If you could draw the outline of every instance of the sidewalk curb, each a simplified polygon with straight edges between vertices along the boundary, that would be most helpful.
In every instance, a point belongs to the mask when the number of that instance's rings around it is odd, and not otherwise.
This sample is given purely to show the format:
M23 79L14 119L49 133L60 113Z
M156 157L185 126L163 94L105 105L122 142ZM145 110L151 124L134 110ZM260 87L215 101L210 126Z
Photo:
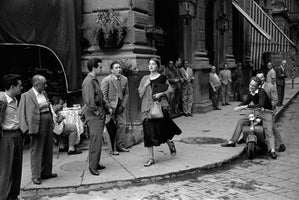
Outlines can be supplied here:
M92 184L86 184L78 186L60 187L55 188L21 189L21 193L20 196L24 198L33 197L31 196L35 196L55 195L66 193L84 192L91 190L105 190L110 189L116 187L127 187L133 184L147 184L156 182L161 180L165 180L175 178L191 175L207 170L211 169L216 168L229 163L238 158L243 154L245 150L245 146L238 154L224 160L210 164L205 165L201 167L197 167L190 169L173 172L161 175L145 177L135 179L131 179L119 181L115 181L102 183Z
M245 145L244 148L237 154L229 158L210 164L205 165L200 167L173 172L161 175L144 177L135 179L131 179L119 181L113 181L109 182L92 184L88 184L73 186L64 187L48 188L26 189L21 188L21 192L20 197L25 198L50 195L57 195L65 193L86 192L90 190L105 190L110 189L114 187L127 187L133 184L148 184L156 182L162 180L166 180L195 174L207 170L222 166L229 163L238 158L243 154L246 149ZM297 90L287 101L285 105L280 108L275 115L275 120L277 120L292 101L295 98L299 95L299 90Z
M299 92L298 90L288 101L283 107L282 105L282 108L276 113L275 117L275 121L280 117L284 110L288 107L292 100L296 98L298 96Z

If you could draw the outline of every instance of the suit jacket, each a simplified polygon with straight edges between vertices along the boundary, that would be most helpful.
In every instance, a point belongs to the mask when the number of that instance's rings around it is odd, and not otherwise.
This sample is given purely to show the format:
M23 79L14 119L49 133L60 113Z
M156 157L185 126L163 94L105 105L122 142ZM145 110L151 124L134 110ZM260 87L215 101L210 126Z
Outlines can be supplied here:
M217 87L221 85L221 84L219 76L218 77L217 73L215 73L218 78L218 80L212 72L210 72L209 75L209 81L210 85L213 89L214 91L215 87Z
M118 85L117 81L114 76L115 75L110 74L103 79L101 83L101 89L103 93L103 97L105 102L114 110L115 110L118 104L119 96L118 89ZM128 82L127 78L125 76L121 75L120 77L121 85L121 91L123 96L121 104L121 106L126 107L129 95Z
M227 70L223 69L222 71L221 69L219 76L220 76L220 80L222 85L227 85L231 83L232 82L231 73L231 72L228 68Z
M34 134L38 134L39 130L40 118L40 111L36 96L32 88L31 89L21 95L21 97L19 105L19 116L20 128L23 133ZM43 93L47 100L48 100L47 96L45 92L43 92Z
M8 103L5 95L4 92L0 92L0 137L4 136L3 135L2 126L2 121L4 117L5 112L7 107L7 103Z
M276 88L273 84L266 82L265 81L263 86L262 84L262 87L266 92L271 101L273 107L275 107L277 105L278 101L277 89Z
M276 83L278 86L282 86L285 85L285 78L287 77L286 74L286 70L284 67L284 71L280 65L279 68L278 66L275 70L276 74Z

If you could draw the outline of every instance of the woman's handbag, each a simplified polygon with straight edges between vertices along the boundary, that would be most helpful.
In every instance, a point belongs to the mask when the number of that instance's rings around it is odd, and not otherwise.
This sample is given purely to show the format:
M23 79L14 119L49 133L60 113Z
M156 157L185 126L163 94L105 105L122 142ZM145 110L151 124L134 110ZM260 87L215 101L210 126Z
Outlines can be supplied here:
M163 118L164 116L162 110L162 106L160 102L156 101L155 101L150 104L149 117L151 119L156 119Z
M63 121L61 122L58 124L59 123L55 123L53 131L55 134L60 135L62 134L64 127L64 122Z

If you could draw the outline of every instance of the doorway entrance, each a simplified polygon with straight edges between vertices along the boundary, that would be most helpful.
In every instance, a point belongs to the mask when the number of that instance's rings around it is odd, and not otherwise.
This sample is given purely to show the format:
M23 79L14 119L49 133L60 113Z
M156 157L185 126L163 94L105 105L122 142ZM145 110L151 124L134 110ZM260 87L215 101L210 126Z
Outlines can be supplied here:
M178 12L179 14L178 5L178 0L155 0L155 26L157 27L161 27L164 32L164 37L157 41L155 41L155 47L157 50L157 55L161 56L161 64L167 64L168 61L171 60L175 61L178 58L179 54L179 19Z

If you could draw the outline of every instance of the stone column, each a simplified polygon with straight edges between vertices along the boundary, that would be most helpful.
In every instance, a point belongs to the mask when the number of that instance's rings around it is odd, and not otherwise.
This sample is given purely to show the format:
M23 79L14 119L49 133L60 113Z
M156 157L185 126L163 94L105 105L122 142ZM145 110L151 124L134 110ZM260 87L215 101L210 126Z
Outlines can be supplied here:
M227 15L229 20L229 30L228 30L224 33L225 49L224 48L225 54L225 62L229 64L227 65L230 67L234 67L236 63L235 64L235 59L233 53L233 43L232 39L233 35L232 22L232 0L224 0L224 11Z
M207 112L212 110L212 104L209 98L209 80L208 80L210 69L209 60L207 56L207 53L205 45L205 20L205 16L206 8L204 0L199 0L197 7L197 17L193 21L193 28L194 32L193 36L194 60L192 66L193 71L195 76L194 83L194 91L193 112L200 113Z
M102 75L99 79L100 82L104 77L110 73L110 63L114 60L120 60L134 67L138 73L128 76L129 84L129 100L126 108L127 116L127 125L129 128L131 124L138 129L141 127L141 114L140 110L141 104L137 89L142 76L148 73L148 59L152 57L160 57L155 54L156 50L154 47L150 46L145 33L145 27L148 25L155 25L154 18L154 0L85 0L82 4L82 52L82 70L85 75L88 71L86 65L87 60L94 57L100 57L103 61L103 71ZM127 28L127 33L125 37L123 46L121 48L109 49L100 49L95 39L94 34L97 27L96 19L97 13L108 10L112 10L119 14L121 18L125 19L125 25ZM136 132L128 131L128 135L127 139L126 146L132 145L140 140L141 136L140 132Z

